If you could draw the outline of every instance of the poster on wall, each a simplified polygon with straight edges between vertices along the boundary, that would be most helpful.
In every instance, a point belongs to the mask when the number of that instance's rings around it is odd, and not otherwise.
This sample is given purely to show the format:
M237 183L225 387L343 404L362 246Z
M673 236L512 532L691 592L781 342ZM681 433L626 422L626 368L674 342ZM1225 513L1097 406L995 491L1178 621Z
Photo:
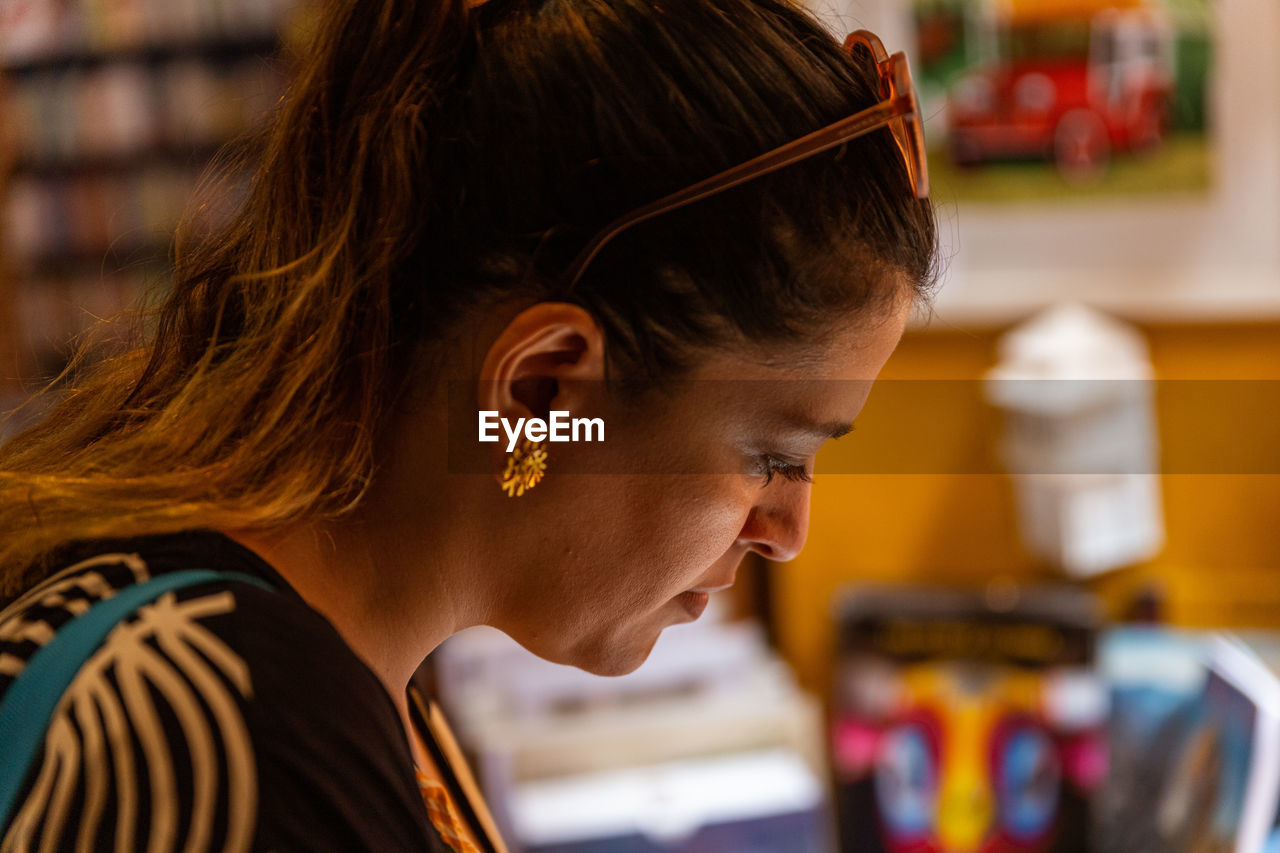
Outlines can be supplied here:
M930 174L942 193L959 201L1014 202L1071 196L1120 196L1175 192L1204 193L1212 181L1211 139L1207 129L1212 112L1208 82L1213 60L1213 23L1209 0L913 0L916 74L925 112L930 118Z
M920 93L943 266L942 287L918 322L1003 327L1063 301L1079 302L1139 322L1280 318L1280 91L1280 4L1250 0L805 0L838 37L861 27L879 33L889 51L904 50Z

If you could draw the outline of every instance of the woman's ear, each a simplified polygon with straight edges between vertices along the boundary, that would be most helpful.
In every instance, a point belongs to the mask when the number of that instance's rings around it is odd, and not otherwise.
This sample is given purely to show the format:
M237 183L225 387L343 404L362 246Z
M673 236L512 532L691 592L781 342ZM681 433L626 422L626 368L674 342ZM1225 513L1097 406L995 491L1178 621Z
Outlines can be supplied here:
M479 376L478 401L481 409L495 411L506 418L535 417L546 418L551 409L572 410L584 401L580 391L604 380L604 336L594 318L582 307L570 303L540 302L522 311L499 332L485 355ZM571 381L587 383L574 392L565 385Z

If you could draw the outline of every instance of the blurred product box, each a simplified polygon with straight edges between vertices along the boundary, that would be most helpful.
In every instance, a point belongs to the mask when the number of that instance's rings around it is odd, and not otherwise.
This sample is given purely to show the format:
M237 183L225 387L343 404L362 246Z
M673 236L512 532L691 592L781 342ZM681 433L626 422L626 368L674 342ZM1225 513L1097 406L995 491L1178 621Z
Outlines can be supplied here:
M487 801L511 848L532 853L718 853L823 853L834 850L819 702L797 689L791 671L768 649L758 624L716 622L714 606L699 622L665 629L645 664L628 676L604 678L535 658L495 629L469 629L449 639L432 655L441 701L461 743L473 757Z
M1113 771L1101 800L1099 836L1104 853L1269 853L1280 850L1280 635L1269 632L1214 634L1153 628L1124 628L1109 632L1101 648L1102 668L1113 688L1112 737Z
M519 836L529 853L799 853L812 853L830 849L821 785L811 770L795 753L784 750L764 750L670 762L659 765L530 782L517 786L513 800L513 817Z
M1092 665L1099 616L1092 596L1070 587L1008 587L976 591L911 587L862 588L851 591L837 606L839 645L831 745L837 789L841 849L861 853L1037 853L1089 851L1090 800L1106 775L1106 692Z

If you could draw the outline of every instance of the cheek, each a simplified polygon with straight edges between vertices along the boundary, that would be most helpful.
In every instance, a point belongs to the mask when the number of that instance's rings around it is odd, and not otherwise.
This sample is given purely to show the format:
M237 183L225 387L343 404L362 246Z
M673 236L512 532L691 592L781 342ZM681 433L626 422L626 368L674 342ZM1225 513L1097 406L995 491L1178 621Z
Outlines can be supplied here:
M595 473L546 481L547 495L555 493L555 506L544 520L548 530L565 530L564 517L580 519L560 541L559 565L564 573L542 587L547 593L553 585L572 592L580 604L572 609L581 618L594 621L652 612L670 598L708 578L711 568L733 548L758 493L758 484L731 472L742 464L707 424L695 428L665 420L640 422L621 419L604 444L573 447L577 471Z
M730 475L615 475L583 478L575 502L583 522L564 543L556 571L543 571L539 584L542 594L573 595L583 612L597 614L602 618L615 618L620 612L645 611L706 579L709 569L733 547L752 504L741 478Z
M628 673L643 661L658 631L678 620L673 598L713 576L712 568L730 553L751 506L741 476L618 475L605 477L583 477L574 499L558 504L561 512L575 511L582 523L574 526L576 533L544 553L554 559L537 559L538 569L512 605L515 619L508 632L541 656L603 674Z
M649 490L642 499L632 502L628 512L637 522L631 530L629 560L638 561L637 572L648 572L658 587L679 592L687 588L730 550L743 527L750 505L739 477L728 475L686 475L674 477L653 478Z

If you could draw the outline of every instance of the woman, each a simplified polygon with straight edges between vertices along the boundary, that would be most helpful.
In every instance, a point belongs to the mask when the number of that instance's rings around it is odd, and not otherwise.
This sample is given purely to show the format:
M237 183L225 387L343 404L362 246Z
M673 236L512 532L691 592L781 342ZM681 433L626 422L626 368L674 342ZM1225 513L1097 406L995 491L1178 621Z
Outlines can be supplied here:
M175 284L146 343L92 369L46 419L0 449L0 566L11 605L0 616L0 690L11 688L37 653L96 603L189 568L237 572L169 591L127 615L67 686L13 798L4 845L119 849L484 849L498 842L407 685L420 663L446 636L471 624L496 625L538 656L610 676L639 666L664 626L696 618L709 592L729 585L746 551L786 561L805 540L811 460L824 440L847 430L933 276L934 224L911 131L917 112L897 68L865 36L847 51L790 0L492 0L487 3L343 0L330 6L264 144L247 198L227 224L178 249ZM517 425L558 411L602 422L604 442L479 441L478 417ZM764 174L756 158L806 139L799 160ZM755 161L709 189L700 181ZM836 133L821 154L807 134Z

